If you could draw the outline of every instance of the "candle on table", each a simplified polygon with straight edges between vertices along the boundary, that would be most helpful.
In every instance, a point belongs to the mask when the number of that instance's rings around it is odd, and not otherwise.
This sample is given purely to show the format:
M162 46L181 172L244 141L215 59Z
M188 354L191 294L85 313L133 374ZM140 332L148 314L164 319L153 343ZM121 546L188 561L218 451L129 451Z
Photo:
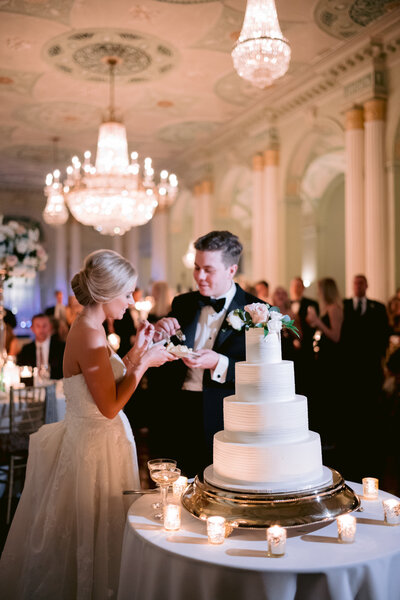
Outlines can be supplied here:
M19 371L19 367L15 364L12 358L8 358L3 368L3 376L4 384L7 391L11 386L18 387L20 383Z
M208 539L209 543L214 544L221 544L225 541L226 522L224 517L216 516L211 516L207 518L207 531Z
M287 536L286 529L277 525L268 528L267 533L268 551L270 556L278 557L285 555L286 540Z
M346 543L350 543L354 542L356 530L356 519L354 516L345 514L347 515L342 515L337 518L338 537L340 542Z
M28 387L33 386L33 370L31 366L21 366L19 374L20 382L23 383Z
M363 489L363 495L364 499L373 500L378 499L378 486L379 482L378 479L371 477L367 477L362 479Z
M181 499L180 498L187 486L187 477L184 476L180 476L173 484L172 486L173 490L173 494L177 499Z
M389 525L400 525L400 502L392 497L391 499L387 499L382 501L384 512L385 522Z
M164 529L168 531L175 531L180 529L181 525L181 506L174 504L167 504L163 510L164 519L163 521L164 525Z

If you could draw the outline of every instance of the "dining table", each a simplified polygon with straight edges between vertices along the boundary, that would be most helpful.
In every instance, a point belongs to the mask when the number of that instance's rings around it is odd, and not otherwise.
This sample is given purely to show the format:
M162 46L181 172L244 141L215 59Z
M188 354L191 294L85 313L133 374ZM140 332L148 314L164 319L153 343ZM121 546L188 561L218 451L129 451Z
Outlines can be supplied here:
M152 505L156 496L152 493L146 493L134 500L128 512L123 541L118 600L340 600L400 600L400 526L386 524L382 501L395 496L380 489L376 501L363 498L363 489L360 483L346 482L361 499L361 508L352 514L356 517L356 534L353 543L339 542L336 520L288 528L285 554L279 557L271 556L268 552L266 529L237 528L219 545L209 544L207 536L206 523L181 507L182 520L179 531L166 531L161 521L154 517Z

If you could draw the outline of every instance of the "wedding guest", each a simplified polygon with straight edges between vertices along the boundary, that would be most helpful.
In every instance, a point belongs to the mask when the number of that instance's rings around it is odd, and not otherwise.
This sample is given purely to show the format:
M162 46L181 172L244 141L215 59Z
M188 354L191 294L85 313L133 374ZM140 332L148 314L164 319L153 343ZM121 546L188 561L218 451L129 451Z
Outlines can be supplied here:
M50 317L40 312L32 317L31 329L34 335L34 341L24 345L17 356L17 365L27 365L33 367L38 367L39 371L44 370L51 379L62 379L62 367L65 343L59 339L57 335L52 334L52 327Z
M339 344L343 317L342 303L337 285L333 278L323 278L318 281L318 293L321 317L319 317L314 306L308 306L306 320L311 327L319 330L320 336L315 354L316 364L316 380L315 395L309 402L309 413L311 428L320 433L324 450L334 450L337 442L337 430L340 423L337 416L341 413L340 399L343 393L343 381L340 376L342 363Z
M179 295L174 298L170 315L154 324L161 337L173 336L179 328L186 337L184 344L195 351L196 355L166 366L148 378L153 398L158 398L159 403L153 412L158 415L164 453L176 459L186 475L193 476L212 462L213 435L223 428L223 398L235 392L235 362L245 360L245 332L235 330L227 324L226 317L232 310L254 302L259 302L258 298L248 294L233 281L243 247L237 236L228 231L213 231L198 238L194 244L196 252L193 275L199 291Z
M256 282L254 288L255 286L255 295L260 299L265 302L270 303L269 298L269 286L268 282L264 280L259 280L261 281Z
M66 307L63 303L63 294L62 290L55 290L54 293L55 301L55 305L46 308L44 312L47 315L57 320L62 319L66 320Z
M288 293L286 289L282 286L277 286L274 291L271 298L271 305L278 307L281 313L289 315L291 319L295 321L294 325L299 329L299 325L297 321L297 316L293 313ZM290 360L295 361L300 347L299 339L285 328L283 328L281 332L282 356L283 360Z
M155 328L147 322L142 323L138 330L135 344L123 359L110 350L102 324L106 318L120 319L130 303L136 280L135 270L127 260L111 250L100 250L88 255L81 271L72 278L72 288L83 309L72 325L67 342L64 359L64 387L67 409L65 420L44 426L31 436L25 486L14 517L0 562L0 589L4 600L43 598L62 600L117 598L122 541L129 496L123 496L123 490L140 487L134 438L122 410L147 368L157 366L175 358L161 346L149 347Z

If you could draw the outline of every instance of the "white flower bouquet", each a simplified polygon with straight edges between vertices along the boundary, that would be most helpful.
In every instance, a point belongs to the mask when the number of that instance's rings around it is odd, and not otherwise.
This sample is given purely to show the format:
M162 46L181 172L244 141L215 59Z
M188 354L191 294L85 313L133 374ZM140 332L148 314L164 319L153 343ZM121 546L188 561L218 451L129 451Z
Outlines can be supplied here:
M290 319L289 315L282 315L278 307L262 303L253 303L242 308L236 309L230 312L227 317L227 321L232 328L237 330L253 328L264 328L264 337L270 333L279 333L283 327L292 331L299 337L299 333L297 328L294 324L294 320Z
M39 230L35 227L30 227L13 220L11 220L4 225L2 216L0 216L0 269L5 276L5 281L11 277L17 277L34 278L37 271L45 270L48 256L43 247L39 242Z

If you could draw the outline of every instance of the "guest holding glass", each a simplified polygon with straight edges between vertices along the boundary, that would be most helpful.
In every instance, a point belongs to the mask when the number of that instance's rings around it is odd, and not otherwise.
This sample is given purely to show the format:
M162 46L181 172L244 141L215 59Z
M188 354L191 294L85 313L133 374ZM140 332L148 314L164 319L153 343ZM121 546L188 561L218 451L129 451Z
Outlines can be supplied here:
M12 523L0 563L0 589L4 600L43 598L62 600L116 598L118 586L122 540L127 508L124 490L139 487L135 442L127 420L122 410L148 367L155 367L176 358L160 345L149 348L155 328L146 321L138 329L135 344L122 359L109 348L102 323L108 316L119 320L131 302L137 273L127 260L111 250L99 250L87 256L83 269L72 279L72 288L83 309L72 325L68 336L64 358L64 386L67 408L64 421L43 426L31 436L25 486Z

